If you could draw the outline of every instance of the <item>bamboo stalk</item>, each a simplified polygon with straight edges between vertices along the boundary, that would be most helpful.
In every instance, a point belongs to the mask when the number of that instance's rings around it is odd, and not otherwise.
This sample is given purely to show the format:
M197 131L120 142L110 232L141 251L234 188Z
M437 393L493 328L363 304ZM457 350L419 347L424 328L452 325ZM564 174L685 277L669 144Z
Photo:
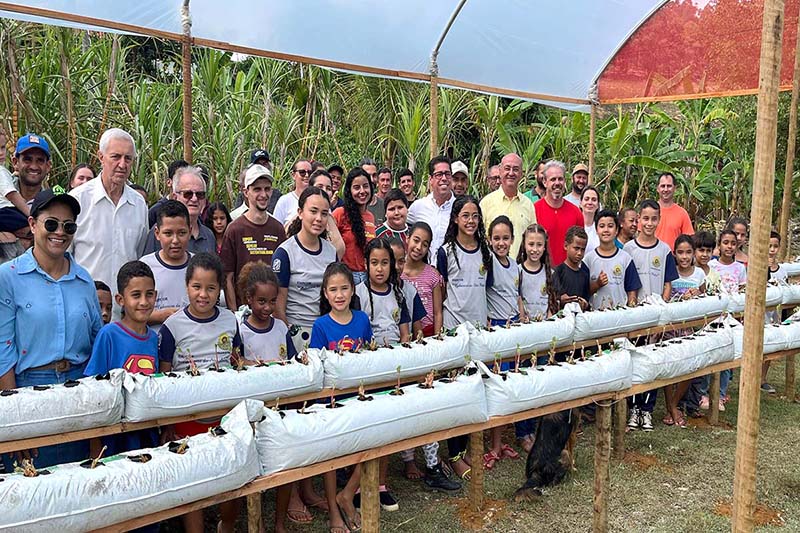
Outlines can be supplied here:
M708 394L709 399L708 422L712 425L718 425L719 419L720 381L721 377L719 372L711 373L711 379Z
M761 370L763 354L763 325L768 267L767 258L774 189L779 83L780 79L784 10L784 0L765 0L762 28L757 115L755 160L750 220L752 221L748 268L750 281L747 286L745 305L742 366L740 381L740 399L738 412L732 526L733 531L752 532L754 527L757 444L759 431Z
M362 531L365 533L378 533L380 528L379 520L380 516L379 487L380 458L376 458L365 462L362 466L363 470L360 483L361 491L361 505Z
M469 443L469 449L471 464L471 473L469 489L469 501L473 510L478 511L482 511L484 504L484 480L485 474L483 466L483 451L484 447L482 431L477 431L470 434Z
M74 105L70 72L67 60L68 54L67 46L68 34L71 30L63 28L59 39L61 47L60 60L60 68L64 86L64 92L68 133L70 140L70 165L74 168L77 163L77 128L74 110Z
M14 103L19 105L22 109L26 122L25 126L27 130L32 130L37 128L34 122L34 114L32 109L30 103L25 96L22 87L16 57L16 48L14 42L14 37L9 33L6 40L7 46L7 55L8 69L11 85L11 90ZM17 123L17 135L20 136L20 129Z
M784 185L779 230L782 237L779 258L785 262L789 249L788 223L792 206L792 189L797 130L797 110L800 93L800 15L799 15L796 41L791 100L789 118L789 127L787 139L787 147L784 177Z
M614 405L613 412L614 417L613 438L613 459L620 460L624 459L625 453L625 433L627 425L627 404L624 399L619 401Z
M98 142L100 137L104 131L112 98L115 90L116 82L117 65L119 53L119 34L112 34L112 47L109 65L106 97L101 116L100 124L98 130Z
M593 515L593 533L604 533L608 531L608 499L610 491L610 466L611 444L611 406L607 404L598 404L596 412L595 435L594 476Z
M182 43L182 83L183 93L182 104L183 126L183 146L184 158L187 162L192 163L192 85L191 58L192 39L191 34L191 21L189 9L189 4L190 0L183 0L183 4L181 14L183 34Z

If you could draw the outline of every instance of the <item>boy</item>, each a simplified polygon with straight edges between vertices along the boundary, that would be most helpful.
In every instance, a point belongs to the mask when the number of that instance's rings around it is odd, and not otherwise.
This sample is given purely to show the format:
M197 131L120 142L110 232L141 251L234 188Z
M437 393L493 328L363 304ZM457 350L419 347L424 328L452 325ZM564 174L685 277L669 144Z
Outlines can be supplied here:
M555 268L553 276L553 281L561 308L568 303L577 302L584 311L589 310L590 288L590 273L588 267L582 261L588 239L585 230L579 226L573 226L568 229L565 239L566 260Z
M391 189L386 195L384 199L385 214L386 220L376 231L376 237L384 236L384 238L392 237L396 237L400 239L404 247L407 245L408 231L408 227L406 223L409 203L405 194L399 189Z
M154 311L148 322L157 333L164 321L182 307L188 303L186 289L185 274L190 256L188 249L191 234L188 210L185 205L175 200L166 200L158 210L155 228L155 236L161 245L161 249L145 256L140 259L152 269L156 282L157 298Z
M716 243L716 236L710 232L704 231L700 231L694 235L695 259L696 264L705 274L705 282L707 294L718 294L721 283L721 279L718 273L710 267L709 263L711 260Z
M100 306L103 324L108 324L110 321L113 307L112 294L111 289L103 281L95 281L96 292Z
M781 241L781 237L779 233L774 230L770 232L770 237L768 251L768 275L770 280L786 283L788 279L787 273L779 263L777 257L780 249ZM765 361L762 366L762 378L761 391L770 394L776 394L776 389L767 382L767 376L770 365L770 361ZM778 311L771 311L766 314L766 323L780 323L781 318Z
M660 220L660 205L652 200L644 200L639 211L639 218L641 229L637 237L625 244L623 250L631 256L636 267L641 283L636 297L640 302L652 294L659 294L667 302L671 297L671 283L679 277L674 257L668 246L657 238L655 234ZM641 426L645 432L653 431L652 416L656 400L657 389L640 395L636 395L628 401L631 408L627 428L634 430Z
M600 244L596 249L587 253L584 261L590 272L590 289L593 294L591 303L593 309L601 309L612 308L622 305L632 306L636 304L637 291L641 288L641 283L638 273L631 257L626 251L617 248L615 242L618 231L616 214L612 211L603 209L595 217L595 225Z

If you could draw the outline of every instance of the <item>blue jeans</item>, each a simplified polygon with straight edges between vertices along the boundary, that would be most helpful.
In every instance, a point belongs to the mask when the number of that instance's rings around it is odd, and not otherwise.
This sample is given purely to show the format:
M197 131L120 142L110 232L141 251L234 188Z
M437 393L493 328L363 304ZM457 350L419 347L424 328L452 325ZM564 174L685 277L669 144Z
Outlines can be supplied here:
M637 394L629 398L628 402L629 406L636 407L643 411L653 413L657 397L658 388L644 393Z
M88 459L89 447L88 441L78 441L38 448L38 456L34 457L34 464L38 469L59 464L74 462ZM16 383L18 388L40 385L46 385L63 383L69 380L75 380L83 377L85 365L73 367L68 371L63 373L52 370L27 370L16 376ZM2 457L7 472L13 472L13 464L16 458L13 454L7 454Z
M731 369L720 371L720 399L726 396L729 384L733 376L733 370ZM702 388L702 395L708 396L708 392L710 385L711 375L707 375L702 378L703 379Z

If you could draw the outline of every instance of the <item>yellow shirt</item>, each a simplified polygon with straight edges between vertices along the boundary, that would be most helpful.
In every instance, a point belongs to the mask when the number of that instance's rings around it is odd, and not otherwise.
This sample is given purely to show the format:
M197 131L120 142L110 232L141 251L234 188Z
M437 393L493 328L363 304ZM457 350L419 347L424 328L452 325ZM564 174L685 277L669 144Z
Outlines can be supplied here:
M536 216L533 202L523 194L517 192L516 196L508 198L501 188L483 197L480 203L480 207L487 232L492 221L501 214L507 216L512 222L514 238L509 254L512 259L516 260L523 233L528 226L536 222Z

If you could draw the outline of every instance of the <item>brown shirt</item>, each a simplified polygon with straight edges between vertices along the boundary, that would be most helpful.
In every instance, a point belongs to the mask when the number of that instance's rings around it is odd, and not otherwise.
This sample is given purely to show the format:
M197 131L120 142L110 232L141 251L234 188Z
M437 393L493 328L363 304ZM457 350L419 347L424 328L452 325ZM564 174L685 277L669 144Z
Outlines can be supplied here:
M271 269L273 253L286 238L283 226L273 217L269 215L265 224L261 225L254 224L245 216L241 216L228 225L224 234L220 256L225 273L234 272L234 285L237 281L238 275L242 268L247 262L261 260Z

